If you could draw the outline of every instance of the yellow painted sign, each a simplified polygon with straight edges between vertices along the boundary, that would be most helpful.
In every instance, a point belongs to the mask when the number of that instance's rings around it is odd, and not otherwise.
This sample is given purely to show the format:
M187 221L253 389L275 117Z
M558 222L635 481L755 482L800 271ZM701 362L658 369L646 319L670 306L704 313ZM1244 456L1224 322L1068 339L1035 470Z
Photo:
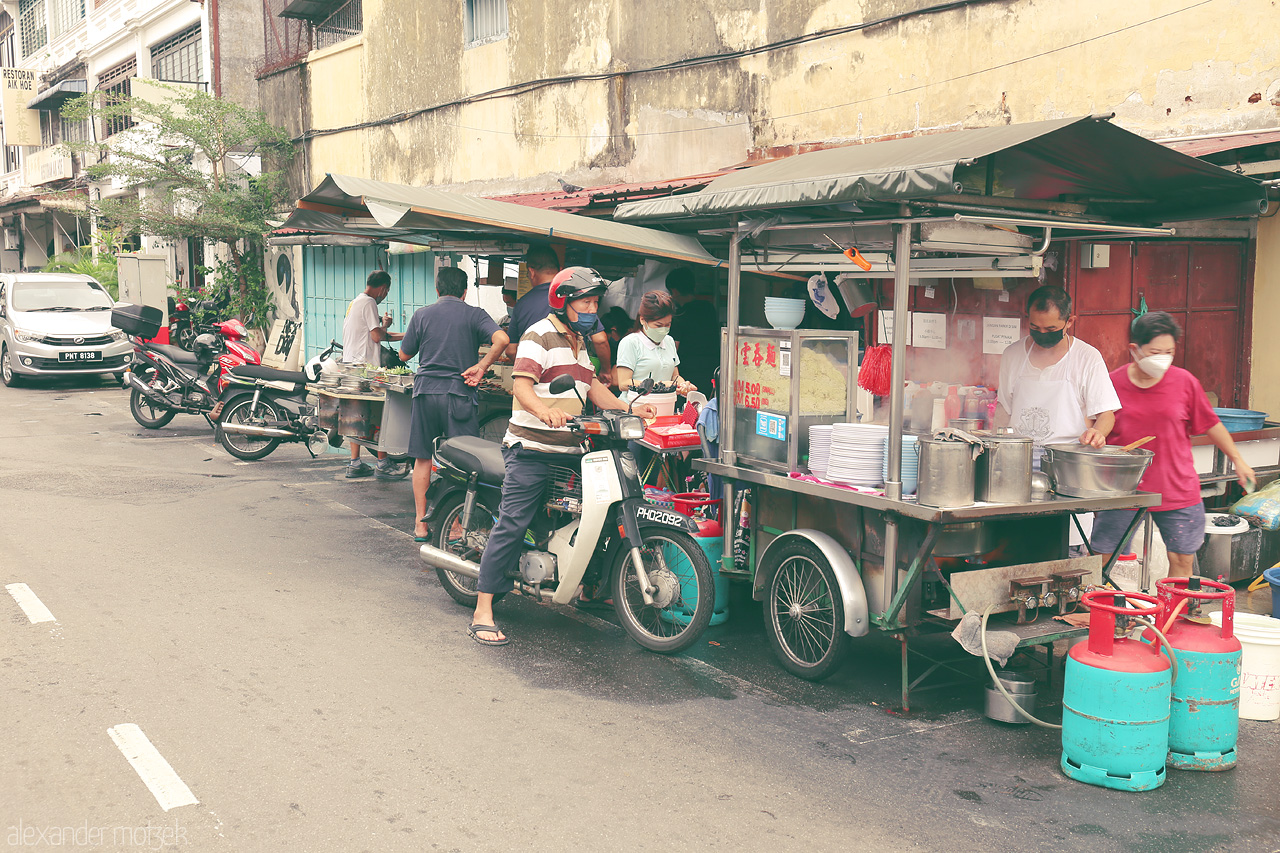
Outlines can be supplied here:
M0 78L3 82L0 91L4 120L4 144L9 145L21 145L38 146L42 145L39 110L28 109L28 104L36 95L36 71L14 68L1 68Z

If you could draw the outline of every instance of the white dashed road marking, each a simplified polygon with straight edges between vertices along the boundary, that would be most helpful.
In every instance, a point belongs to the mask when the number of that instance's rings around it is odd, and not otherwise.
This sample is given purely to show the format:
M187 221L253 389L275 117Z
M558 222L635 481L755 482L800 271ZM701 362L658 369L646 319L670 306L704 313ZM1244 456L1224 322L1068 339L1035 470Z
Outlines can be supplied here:
M121 724L107 730L109 735L154 796L161 807L165 812L180 806L197 804L198 800L165 759L160 754L136 724Z
M25 583L6 584L6 589L16 601L32 623L51 622L56 621L54 616Z

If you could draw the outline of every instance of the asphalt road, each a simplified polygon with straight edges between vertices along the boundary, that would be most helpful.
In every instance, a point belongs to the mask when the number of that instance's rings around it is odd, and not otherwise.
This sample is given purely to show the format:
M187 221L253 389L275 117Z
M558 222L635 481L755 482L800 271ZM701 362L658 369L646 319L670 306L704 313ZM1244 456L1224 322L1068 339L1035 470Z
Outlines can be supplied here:
M410 483L343 480L340 455L312 461L301 446L285 446L261 463L237 463L215 444L202 420L180 416L167 429L146 432L131 421L124 392L106 382L66 380L35 388L0 390L0 574L5 585L25 584L54 620L33 622L12 593L0 600L1 719L0 834L6 849L301 851L692 849L785 850L1263 851L1280 850L1280 724L1242 723L1239 769L1222 775L1177 773L1155 793L1118 793L1076 783L1060 774L1056 733L983 719L979 683L925 693L910 716L896 710L898 649L883 636L861 639L853 664L824 684L807 684L782 672L767 649L756 604L736 588L731 618L685 656L666 658L644 652L606 619L520 600L500 604L499 618L514 643L499 649L480 647L465 634L468 617L423 569L412 543Z

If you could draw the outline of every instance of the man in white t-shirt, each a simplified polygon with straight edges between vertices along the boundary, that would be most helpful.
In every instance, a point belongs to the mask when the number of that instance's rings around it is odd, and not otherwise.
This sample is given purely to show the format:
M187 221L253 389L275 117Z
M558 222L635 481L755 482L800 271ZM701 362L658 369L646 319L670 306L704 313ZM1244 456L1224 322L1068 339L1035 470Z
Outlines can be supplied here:
M1013 426L1018 434L1030 436L1039 449L1049 444L1077 442L1095 447L1102 447L1115 422L1114 414L1121 406L1105 364L1098 350L1068 333L1076 318L1071 313L1071 299L1061 287L1048 285L1039 288L1030 295L1027 306L1029 335L1006 348L1001 358L996 424Z
M1115 411L1122 408L1102 356L1096 348L1067 333L1075 321L1069 295L1059 286L1045 285L1032 292L1027 303L1029 335L1007 347L1001 357L996 426L1012 426L1017 434L1032 437L1035 447L1035 466L1039 470L1039 457L1045 445L1074 442L1100 448L1115 425ZM1073 550L1084 544L1072 524L1070 535Z
M391 286L390 274L383 270L375 270L368 275L364 291L356 296L349 304L343 326L343 346L342 361L351 364L365 364L381 367L381 345L383 341L397 341L402 339L403 334L390 332L391 314L379 316L378 305L388 297ZM375 473L375 469L360 460L360 445L351 441L351 460L346 473L346 478L359 478ZM399 479L408 471L400 472L386 457L385 452L378 452L377 479Z

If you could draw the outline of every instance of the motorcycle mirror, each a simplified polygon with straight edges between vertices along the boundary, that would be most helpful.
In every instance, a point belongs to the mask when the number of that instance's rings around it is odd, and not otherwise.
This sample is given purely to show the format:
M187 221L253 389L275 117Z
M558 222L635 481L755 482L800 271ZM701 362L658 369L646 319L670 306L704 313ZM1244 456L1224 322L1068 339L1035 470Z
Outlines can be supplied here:
M576 389L576 382L572 376L566 374L562 374L550 382L549 387L549 393L557 395L562 394L570 390Z
M560 395L572 389L585 410L586 403L577 389L577 384L573 377L567 374L563 374L553 379L548 388L550 394Z
M634 386L637 392L637 396L632 399L628 406L627 413L632 414L635 402L652 391L655 383L651 376L641 382L639 386Z

